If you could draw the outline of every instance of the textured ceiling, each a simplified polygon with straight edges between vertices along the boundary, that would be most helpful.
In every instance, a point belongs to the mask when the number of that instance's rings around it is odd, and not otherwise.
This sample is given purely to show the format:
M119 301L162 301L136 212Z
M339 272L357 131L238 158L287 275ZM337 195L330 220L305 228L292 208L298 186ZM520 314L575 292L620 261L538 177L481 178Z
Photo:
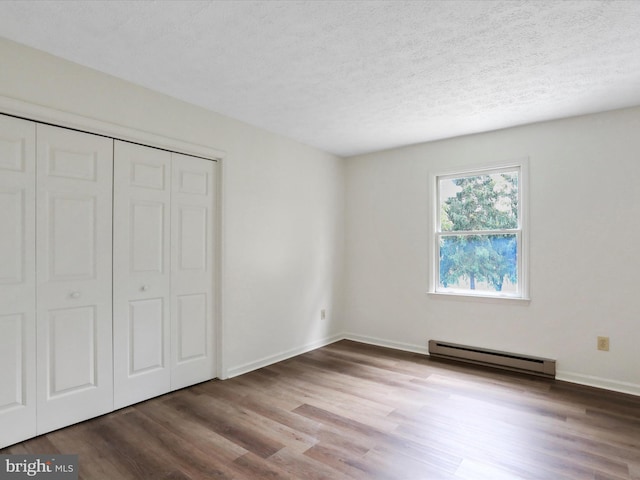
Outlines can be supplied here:
M0 1L0 35L186 101L343 156L538 121L631 106L640 105L640 0L616 1L559 0L513 1L10 1Z

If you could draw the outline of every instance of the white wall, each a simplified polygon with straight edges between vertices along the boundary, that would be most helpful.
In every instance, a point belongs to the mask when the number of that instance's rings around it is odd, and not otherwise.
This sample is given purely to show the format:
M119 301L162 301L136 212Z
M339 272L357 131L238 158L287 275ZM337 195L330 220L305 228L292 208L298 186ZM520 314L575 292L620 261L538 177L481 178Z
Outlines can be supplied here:
M347 160L346 328L352 337L424 352L428 338L554 358L558 361L559 378L640 394L640 310L638 301L640 278L640 108L636 108L526 126L353 157ZM525 157L530 157L530 303L502 303L438 298L426 294L430 260L428 254L428 174L461 166ZM596 351L597 335L611 336L611 352Z
M0 39L0 95L227 151L223 165L224 261L224 374L235 375L337 338L344 332L355 338L424 352L429 338L557 358L560 378L640 394L637 346L640 342L639 313L635 300L640 260L636 239L640 231L640 108L533 125L360 156L343 160L276 135L17 44ZM429 263L427 251L428 171L521 157L530 156L531 304L502 304L435 298L426 294ZM607 353L594 349L597 335L611 336L611 351ZM320 309L327 308L328 320L320 320Z
M262 130L6 40L0 40L0 95L59 110L226 151L223 163L224 264L223 321L224 338L223 375L239 373L331 340L340 330L344 227L344 165L341 159ZM319 320L322 307L328 311L327 320Z

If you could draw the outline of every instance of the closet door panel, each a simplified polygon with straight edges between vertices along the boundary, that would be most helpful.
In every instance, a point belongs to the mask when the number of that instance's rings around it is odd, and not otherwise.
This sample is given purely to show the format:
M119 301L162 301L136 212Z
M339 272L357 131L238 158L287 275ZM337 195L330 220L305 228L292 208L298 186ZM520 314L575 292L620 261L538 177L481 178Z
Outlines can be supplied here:
M132 376L152 372L165 366L164 352L165 354L164 341L165 336L164 305L163 298L129 301L130 312L129 317L129 345L131 353L129 360L129 371Z
M2 387L0 390L0 405L3 410L10 410L24 405L24 385L26 381L26 371L23 364L23 358L26 351L26 343L27 339L24 331L25 323L23 314L11 314L9 315L0 315L0 364L4 366L0 371L0 384Z
M114 164L114 402L117 409L167 392L170 388L170 205L171 200L170 177L171 154L162 150L116 141Z
M172 259L171 294L172 316L172 373L171 388L176 389L213 378L215 374L214 289L214 236L216 168L215 162L178 154L172 154Z
M176 319L178 335L177 344L178 349L177 354L177 363L180 364L197 359L206 359L208 351L207 337L211 334L207 327L207 309L208 299L206 293L201 294L177 295L176 301L178 302Z
M112 319L112 185L113 141L102 137L44 125L37 125L37 221L38 295L37 302L38 360L38 435L113 410Z
M21 285L24 276L25 246L24 230L25 226L25 186L8 186L0 187L0 226L0 251L2 255L0 262L0 284L7 285Z
M48 238L49 282L62 282L69 281L94 280L98 261L96 254L97 224L96 197L92 194L75 194L69 193L47 192L49 210L46 214L48 218Z
M132 200L129 205L131 234L130 246L131 264L131 273L146 274L163 274L165 269L165 246L168 242L164 239L165 231L168 221L168 209L163 201L152 202L140 200Z
M94 306L87 306L64 309L49 310L48 326L49 336L49 350L51 354L49 370L49 396L53 398L76 391L95 388L98 375L96 358L98 353L96 349L97 330L96 310Z
M36 435L36 375L35 288L36 284L35 263L35 123L0 115L0 448L10 445Z

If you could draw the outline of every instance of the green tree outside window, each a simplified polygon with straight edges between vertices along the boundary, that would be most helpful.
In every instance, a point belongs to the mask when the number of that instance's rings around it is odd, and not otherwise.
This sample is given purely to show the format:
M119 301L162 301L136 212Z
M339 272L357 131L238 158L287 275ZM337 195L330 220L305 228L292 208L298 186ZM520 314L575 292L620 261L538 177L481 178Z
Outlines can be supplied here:
M518 239L519 215L518 170L453 178L449 177L439 178L440 221L439 228L439 283L442 288L450 288L502 292L506 285L512 289L517 289L518 275Z

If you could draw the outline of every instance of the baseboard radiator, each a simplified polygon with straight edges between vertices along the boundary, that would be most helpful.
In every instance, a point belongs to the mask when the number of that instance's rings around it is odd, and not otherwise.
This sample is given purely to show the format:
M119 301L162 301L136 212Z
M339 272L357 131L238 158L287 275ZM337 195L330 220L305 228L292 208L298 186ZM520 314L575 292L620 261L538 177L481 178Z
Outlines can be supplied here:
M431 357L458 361L476 364L550 378L555 378L556 368L556 361L549 359L492 350L463 345L456 344L433 340L429 340L429 353Z

